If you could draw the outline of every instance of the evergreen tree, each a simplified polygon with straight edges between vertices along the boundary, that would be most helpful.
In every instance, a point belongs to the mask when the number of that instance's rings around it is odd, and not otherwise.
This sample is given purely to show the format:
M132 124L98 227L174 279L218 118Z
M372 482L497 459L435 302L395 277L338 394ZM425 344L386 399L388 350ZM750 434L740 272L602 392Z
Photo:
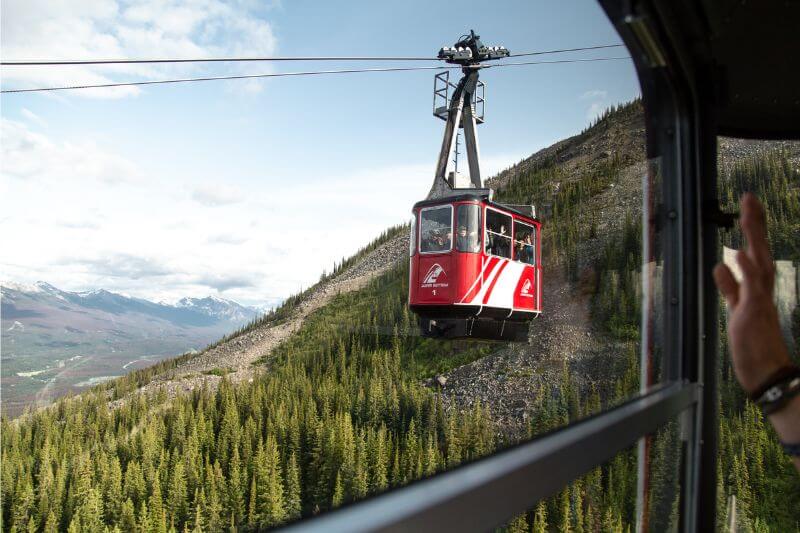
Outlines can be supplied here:
M544 501L540 501L537 505L534 516L532 527L532 533L546 533L548 530L547 513Z
M168 496L169 517L174 526L181 529L187 517L188 510L187 489L184 466L183 461L178 457L174 463L170 484L170 490Z
M300 478L295 452L292 452L287 463L286 476L285 474L286 484L286 519L293 520L300 517L302 509Z
M120 517L119 526L122 531L131 532L137 530L136 520L133 503L129 497L122 505Z

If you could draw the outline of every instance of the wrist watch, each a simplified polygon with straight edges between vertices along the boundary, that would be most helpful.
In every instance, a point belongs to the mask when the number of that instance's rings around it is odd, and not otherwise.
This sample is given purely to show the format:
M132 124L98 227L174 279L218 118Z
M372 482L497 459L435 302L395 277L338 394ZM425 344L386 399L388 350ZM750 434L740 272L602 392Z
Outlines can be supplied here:
M760 407L765 415L770 415L781 409L787 405L791 399L800 393L800 367L792 365L780 369L776 372L760 387L751 395L751 400Z
M794 365L778 369L756 392L751 395L751 399L761 408L765 416L771 415L784 407L796 396L800 393L800 368ZM800 443L789 443L781 442L781 446L786 454L793 457L800 457Z

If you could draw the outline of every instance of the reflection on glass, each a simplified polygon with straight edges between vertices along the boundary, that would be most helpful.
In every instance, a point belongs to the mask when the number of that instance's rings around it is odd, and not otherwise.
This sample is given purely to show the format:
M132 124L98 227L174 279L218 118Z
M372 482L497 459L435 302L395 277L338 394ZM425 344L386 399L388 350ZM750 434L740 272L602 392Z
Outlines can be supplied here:
M618 532L635 531L636 471L636 447L630 447L617 454L613 459L593 469L588 473L575 481L555 496L539 502L525 513L519 515L504 526L507 532L528 532L543 533L551 531ZM650 531L668 531L650 528Z
M797 496L800 492L800 478L779 445L775 435L758 410L745 396L734 377L724 334L727 318L724 304L720 302L720 375L720 410L718 468L719 473L718 496L718 524L735 524L736 531L793 531L800 522L800 508L797 504ZM718 189L723 211L737 212L739 198L745 191L755 193L765 206L769 241L775 265L775 283L774 298L779 314L784 337L796 362L800 338L800 309L798 305L798 273L800 265L800 170L797 162L800 155L800 142L773 142L718 138L720 155ZM721 257L738 278L739 268L735 260L735 251L745 243L738 227L728 231L720 232Z
M452 215L453 207L448 205L439 207L422 209L420 213L420 252L425 253L440 252L449 251L452 247Z

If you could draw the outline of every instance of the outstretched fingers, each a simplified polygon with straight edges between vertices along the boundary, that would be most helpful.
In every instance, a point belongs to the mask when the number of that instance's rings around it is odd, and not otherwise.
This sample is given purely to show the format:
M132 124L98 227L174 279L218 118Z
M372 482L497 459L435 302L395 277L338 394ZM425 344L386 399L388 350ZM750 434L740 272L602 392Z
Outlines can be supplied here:
M771 279L773 268L767 237L765 210L756 196L751 193L746 193L741 200L741 227L744 235L747 240L747 245L746 249L749 257L762 270L768 283Z
M737 305L739 297L739 285L728 267L723 264L718 264L713 271L713 276L716 284L729 306L734 307Z
M740 249L736 255L736 260L742 272L742 280L741 284L742 290L740 297L747 297L747 295L757 295L764 294L771 295L772 285L766 281L764 269L754 262L746 251Z

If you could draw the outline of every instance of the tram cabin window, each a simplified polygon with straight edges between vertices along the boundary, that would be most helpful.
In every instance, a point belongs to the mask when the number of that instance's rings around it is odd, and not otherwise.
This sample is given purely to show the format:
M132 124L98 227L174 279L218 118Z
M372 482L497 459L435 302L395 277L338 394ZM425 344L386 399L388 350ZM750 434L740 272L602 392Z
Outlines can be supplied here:
M535 231L533 227L515 220L514 223L514 257L516 261L528 264L533 265L535 261Z
M489 209L486 210L486 253L492 255L507 258L511 258L511 252L512 244L510 232L511 228L512 220L511 216Z
M420 217L420 253L436 253L447 252L452 249L452 215L453 209L451 205L448 205L421 209Z
M456 249L461 252L477 253L481 250L480 237L480 207L475 204L463 204L458 206L457 214L456 235Z

